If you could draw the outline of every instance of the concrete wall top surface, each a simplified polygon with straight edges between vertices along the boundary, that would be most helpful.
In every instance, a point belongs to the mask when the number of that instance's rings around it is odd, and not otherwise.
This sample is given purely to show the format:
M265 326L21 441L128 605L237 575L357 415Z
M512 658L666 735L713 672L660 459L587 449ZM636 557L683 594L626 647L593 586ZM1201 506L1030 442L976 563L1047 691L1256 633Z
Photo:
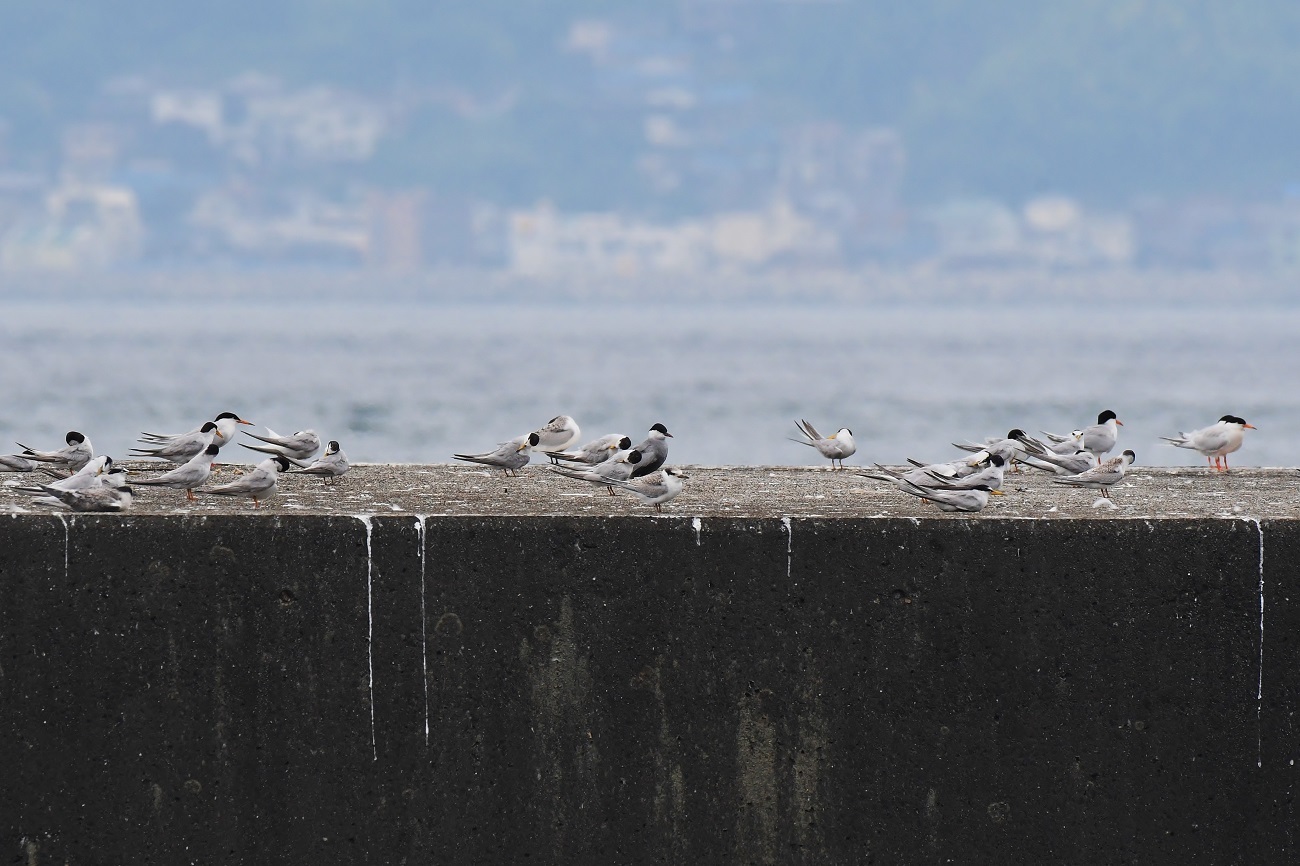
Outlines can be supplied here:
M269 513L380 514L523 516L651 516L656 511L629 495L609 496L603 487L555 475L536 460L515 479L479 466L362 464L334 483L302 476L281 478L280 495L257 510ZM1007 473L1002 497L994 497L978 518L1025 518L1233 518L1300 519L1300 476L1292 469L1234 469L1229 473L1215 473L1203 468L1172 469L1135 466L1113 490L1113 505L1099 500L1097 492L1054 484L1046 474L1033 470ZM971 515L948 515L884 483L862 477L857 466L844 471L785 467L683 467L690 477L685 492L664 507L663 514L690 517L879 517L969 519ZM208 496L190 504L181 491L137 487L133 514L213 514L254 512L252 502ZM0 482L0 513L48 513L12 487L32 483L34 475L14 475ZM134 463L130 468L153 474L168 465ZM217 482L232 480L235 469L220 469Z

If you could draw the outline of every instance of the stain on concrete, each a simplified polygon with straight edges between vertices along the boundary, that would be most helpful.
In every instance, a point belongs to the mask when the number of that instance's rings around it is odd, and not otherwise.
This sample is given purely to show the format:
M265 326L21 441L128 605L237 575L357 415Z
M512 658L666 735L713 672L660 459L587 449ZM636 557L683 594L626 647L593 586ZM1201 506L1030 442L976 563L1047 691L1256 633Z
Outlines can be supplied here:
M561 862L570 853L583 847L599 811L599 792L596 781L599 755L592 731L598 727L592 717L592 679L589 662L575 636L573 601L567 596L561 599L558 621L538 624L533 631L533 639L520 642L520 658L527 671L534 745L532 752L537 789L532 803L528 804L539 816L539 836L551 839L553 855Z
M764 707L766 690L748 691L739 699L736 748L738 808L734 854L738 862L760 864L775 864L781 861L777 845L779 814L776 756L776 730Z

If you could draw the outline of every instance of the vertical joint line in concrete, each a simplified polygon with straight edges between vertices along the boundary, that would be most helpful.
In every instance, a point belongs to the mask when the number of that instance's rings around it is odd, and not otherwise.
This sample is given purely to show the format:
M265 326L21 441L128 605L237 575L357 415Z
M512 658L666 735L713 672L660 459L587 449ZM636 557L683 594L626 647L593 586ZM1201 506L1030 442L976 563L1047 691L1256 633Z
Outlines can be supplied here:
M373 620L372 565L373 560L372 549L372 539L373 529L371 515L356 515L365 527L366 535L367 574L367 605L368 627L367 645L368 663L368 679L372 743L372 760L377 761L377 744L375 724L373 649Z

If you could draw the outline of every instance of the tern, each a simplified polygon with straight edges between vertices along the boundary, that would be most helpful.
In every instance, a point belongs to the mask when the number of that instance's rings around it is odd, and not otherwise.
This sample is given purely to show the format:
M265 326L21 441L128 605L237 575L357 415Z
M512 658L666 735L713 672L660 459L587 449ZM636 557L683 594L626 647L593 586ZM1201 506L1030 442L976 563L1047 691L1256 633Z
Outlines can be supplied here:
M572 417L561 415L553 418L544 426L535 431L540 440L533 446L544 452L561 452L577 442L581 435L580 427Z
M66 434L64 448L48 451L38 451L20 443L16 443L25 450L20 456L33 461L64 466L72 472L80 471L94 456L92 443L84 434L72 430Z
M268 427L266 436L262 436L245 431L245 434L266 444L267 445L251 445L240 442L241 446L248 449L275 456L277 455L296 460L309 460L319 451L321 444L320 436L312 429L299 431L289 436L281 436Z
M126 474L124 470L116 469L100 477L106 480L95 486L83 489L67 490L51 485L42 485L39 490L45 495L33 500L33 504L46 505L70 509L75 512L124 512L130 510L133 500L132 490L126 482Z
M217 426L212 442L223 448L233 440L239 425L253 426L253 422L247 421L234 412L222 412L212 421ZM153 445L164 445L180 438L200 432L204 428L200 427L185 433L177 434L161 434L145 432L141 434L139 441Z
M1109 488L1123 479L1126 467L1135 461L1135 452L1126 449L1120 456L1109 459L1099 465L1077 475L1065 477L1056 477L1049 480L1055 483L1100 490L1106 499L1110 499Z
M500 468L506 476L518 476L518 470L527 465L531 456L531 448L537 445L540 438L538 433L534 432L501 444L495 451L472 455L454 454L454 459Z
M214 444L214 439L218 428L216 422L206 422L198 431L178 435L164 442L155 443L151 440L144 440L156 445L156 447L132 449L131 456L160 458L174 463L182 464L206 450L208 446Z
M647 504L653 504L657 512L662 512L662 504L674 498L684 490L684 481L690 477L677 468L669 467L641 477L634 477L627 481L609 480L608 482L635 495Z
M615 493L611 480L624 481L629 480L635 467L641 460L641 454L634 450L629 450L617 454L606 461L588 469L578 470L565 467L548 467L552 472L566 477L605 485L610 495Z
M1194 450L1206 457L1215 471L1228 471L1227 455L1240 449L1244 438L1244 430L1256 428L1238 416L1224 415L1216 424L1187 433L1180 432L1176 437L1159 437L1166 443L1182 448Z
M1117 426L1123 426L1123 422L1118 420L1116 414L1110 410L1105 410L1099 414L1097 423L1083 429L1082 434L1081 448L1090 453L1101 463L1103 456L1113 450L1116 444L1118 435Z
M619 434L608 434L584 445L575 452L551 450L545 452L548 457L558 461L590 465L600 464L608 460L618 452L632 449L632 443L629 437Z
M185 490L187 500L195 502L194 489L207 482L211 474L213 461L219 452L219 446L210 443L204 450L179 467L154 478L137 480L135 484L143 486L158 486Z
M332 440L327 443L325 454L313 462L299 461L288 458L293 463L302 468L291 470L286 474L304 474L320 476L328 483L348 472L350 468L349 462L338 441Z
M287 458L282 455L277 455L264 460L251 470L233 481L216 487L198 490L199 494L207 494L252 499L255 508L260 507L260 502L277 494L278 473L288 470L291 464Z
M638 478L656 472L665 463L668 452L668 444L665 438L673 438L663 423L656 423L650 429L645 440L633 449L641 453L641 461L637 465L632 474L633 478Z
M829 437L824 437L805 419L794 423L807 440L791 439L789 440L814 448L824 457L830 459L834 470L838 460L840 470L844 468L843 460L857 452L851 429L843 427Z
M19 455L4 455L0 457L0 472L15 473L25 473L34 471L38 463Z

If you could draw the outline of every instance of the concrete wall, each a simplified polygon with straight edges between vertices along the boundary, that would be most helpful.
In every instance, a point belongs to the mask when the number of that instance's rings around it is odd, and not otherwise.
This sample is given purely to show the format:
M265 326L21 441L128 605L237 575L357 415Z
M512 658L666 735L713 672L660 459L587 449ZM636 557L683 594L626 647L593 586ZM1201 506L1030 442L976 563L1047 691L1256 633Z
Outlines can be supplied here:
M841 519L451 518L297 516L18 517L0 521L0 863L44 864L863 863L1293 864L1295 847L1300 600L1291 601L1300 537L1295 521Z

